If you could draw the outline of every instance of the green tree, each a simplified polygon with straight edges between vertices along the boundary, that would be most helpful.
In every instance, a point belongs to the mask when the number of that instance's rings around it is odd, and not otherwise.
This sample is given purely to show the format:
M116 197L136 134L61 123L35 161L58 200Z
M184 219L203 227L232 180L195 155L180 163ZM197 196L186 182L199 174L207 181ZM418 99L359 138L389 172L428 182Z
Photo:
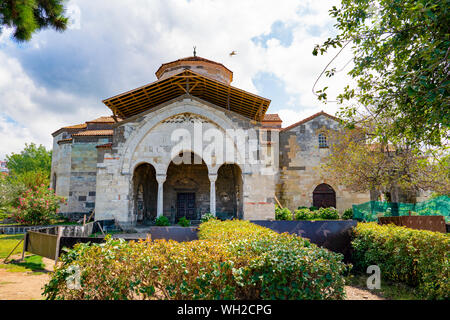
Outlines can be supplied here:
M67 28L68 18L64 16L64 8L63 4L66 0L0 0L0 32L2 26L14 28L14 38L19 41L29 41L32 37L33 33L45 28L51 27L58 31L63 31Z
M18 154L13 153L6 156L7 166L10 171L10 176L16 176L23 175L30 172L41 172L45 174L50 179L51 166L52 152L47 150L42 144L38 147L33 143L30 144L25 144L25 148Z
M355 123L369 119L377 121L376 133L386 133L393 139L407 139L413 143L441 147L448 141L450 121L449 75L450 71L449 55L450 51L450 0L342 0L340 8L333 7L329 13L336 21L337 35L314 47L313 55L324 54L331 48L351 48L353 55L353 67L348 74L355 80L356 86L347 85L337 99L339 104L346 104L341 108L340 117ZM337 72L331 63L323 73L330 78ZM326 88L317 91L320 100L327 100Z

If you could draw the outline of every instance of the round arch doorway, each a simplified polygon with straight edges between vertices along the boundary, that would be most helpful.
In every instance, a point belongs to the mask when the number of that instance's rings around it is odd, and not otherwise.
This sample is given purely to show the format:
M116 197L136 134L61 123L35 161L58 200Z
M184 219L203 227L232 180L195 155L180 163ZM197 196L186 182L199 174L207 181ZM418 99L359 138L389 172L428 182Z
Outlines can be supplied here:
M158 184L156 178L156 172L154 167L147 163L143 163L135 168L133 175L133 186L132 184L133 192L133 204L136 223L141 224L146 224L155 219L157 214L157 196Z
M325 207L323 208L331 207L336 208L336 194L333 188L327 184L323 183L324 184L320 184L314 189L313 194L313 206L318 208Z

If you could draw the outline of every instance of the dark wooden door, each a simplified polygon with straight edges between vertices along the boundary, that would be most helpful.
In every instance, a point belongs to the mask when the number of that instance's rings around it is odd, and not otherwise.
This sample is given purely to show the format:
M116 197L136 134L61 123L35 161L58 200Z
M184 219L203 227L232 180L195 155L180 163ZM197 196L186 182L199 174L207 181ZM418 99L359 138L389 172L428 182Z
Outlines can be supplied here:
M334 189L330 186L326 184L321 184L317 186L313 192L313 206L317 207L318 208L325 207L323 208L332 207L336 208L336 195Z
M177 196L177 220L178 220L182 217L186 217L187 219L192 220L196 219L195 197L195 193L178 193Z

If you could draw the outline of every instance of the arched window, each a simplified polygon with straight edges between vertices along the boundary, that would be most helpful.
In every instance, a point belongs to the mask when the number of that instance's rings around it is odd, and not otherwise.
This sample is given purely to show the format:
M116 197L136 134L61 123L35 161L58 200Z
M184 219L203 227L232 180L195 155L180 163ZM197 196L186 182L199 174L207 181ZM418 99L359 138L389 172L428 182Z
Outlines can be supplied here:
M318 135L319 147L320 148L328 148L327 138L325 134L321 133Z

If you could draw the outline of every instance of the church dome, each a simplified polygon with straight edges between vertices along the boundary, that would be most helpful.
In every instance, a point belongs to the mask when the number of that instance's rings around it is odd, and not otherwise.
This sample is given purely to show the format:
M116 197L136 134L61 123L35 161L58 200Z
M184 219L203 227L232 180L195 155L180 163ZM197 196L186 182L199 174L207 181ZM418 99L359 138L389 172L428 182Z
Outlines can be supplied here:
M197 56L193 56L176 60L168 63L162 64L155 74L159 80L163 80L181 72L186 69L190 70L194 72L224 83L228 85L232 82L233 76L232 71L225 67L223 64L216 62L203 58Z

